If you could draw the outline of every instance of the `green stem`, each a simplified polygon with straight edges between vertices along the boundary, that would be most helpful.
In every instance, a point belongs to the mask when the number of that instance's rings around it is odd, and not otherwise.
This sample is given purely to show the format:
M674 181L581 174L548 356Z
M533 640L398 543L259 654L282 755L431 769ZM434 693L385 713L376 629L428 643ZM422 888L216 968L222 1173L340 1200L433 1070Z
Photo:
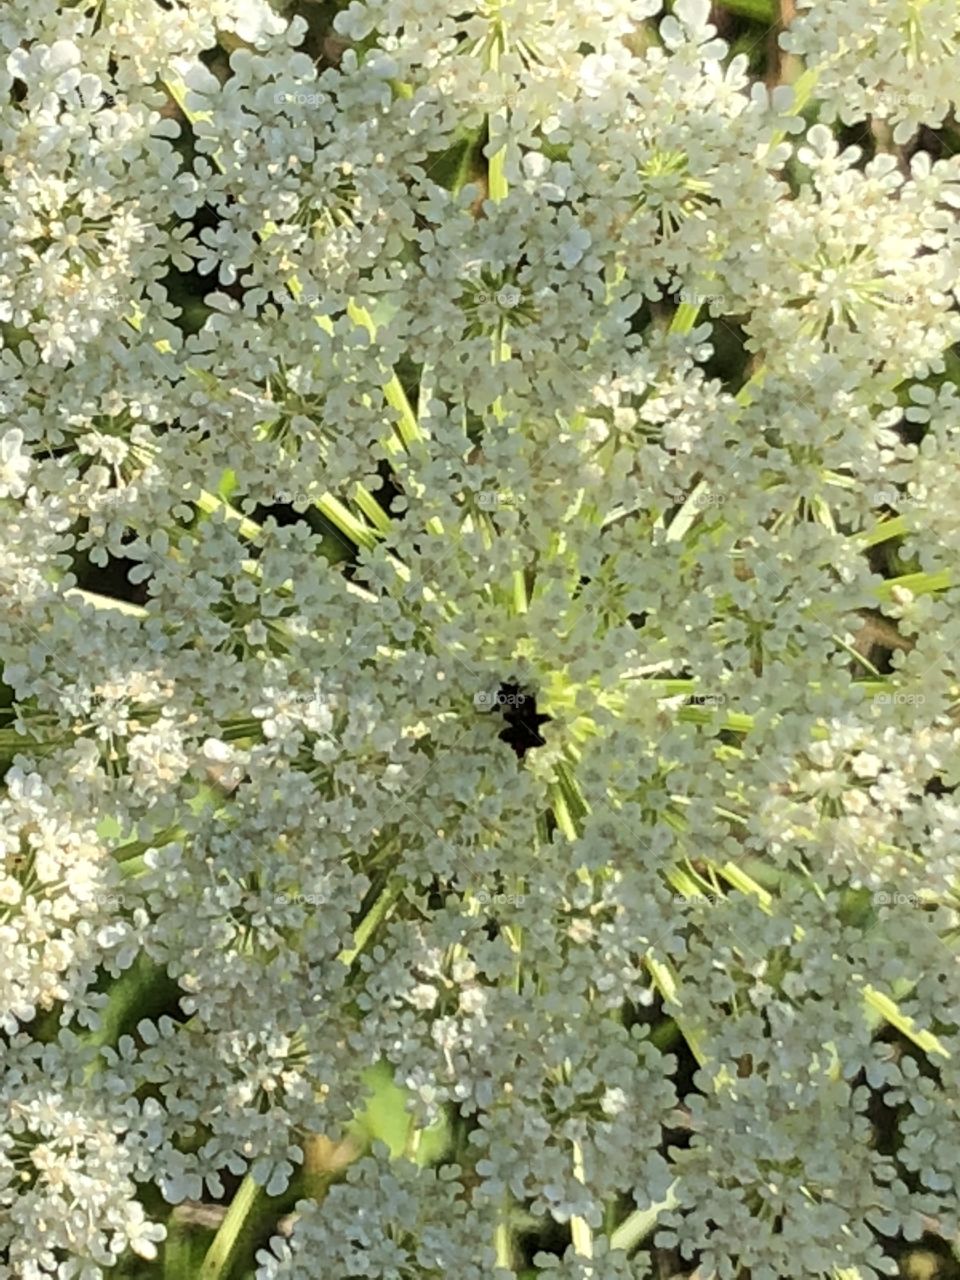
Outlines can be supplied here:
M402 884L395 880L384 888L354 932L354 946L340 953L338 959L344 964L349 967L364 948L375 930L385 917L400 895Z
M593 1244L593 1234L590 1226L584 1218L574 1214L570 1219L571 1231L571 1240L574 1250L579 1256L592 1259L594 1255ZM579 1142L573 1141L573 1170L575 1179L585 1185L585 1175L583 1153L582 1148ZM585 1270L587 1275L592 1274L589 1268Z
M199 1280L220 1280L227 1275L242 1229L264 1192L248 1173L243 1180L206 1254L200 1272Z
M505 142L488 160L488 190L490 199L495 202L499 202L506 198L508 191L508 184L505 171L506 147ZM499 71L501 57L507 46L505 29L502 20L498 17L490 37L487 65L491 71ZM492 139L494 134L494 122L507 122L506 110L488 115L488 139Z
M864 549L868 549L890 540L904 536L908 533L905 517L900 516L895 518L886 519L877 524L872 530L855 535L854 540Z
M509 1223L510 1200L508 1194L504 1199L497 1216L497 1221L494 1233L494 1243L496 1266L510 1272L513 1272L513 1253L512 1238Z
M628 1253L650 1234L662 1214L678 1207L680 1201L675 1193L680 1181L674 1181L664 1200L655 1203L645 1210L637 1210L630 1214L612 1233L609 1241L611 1250L621 1250Z

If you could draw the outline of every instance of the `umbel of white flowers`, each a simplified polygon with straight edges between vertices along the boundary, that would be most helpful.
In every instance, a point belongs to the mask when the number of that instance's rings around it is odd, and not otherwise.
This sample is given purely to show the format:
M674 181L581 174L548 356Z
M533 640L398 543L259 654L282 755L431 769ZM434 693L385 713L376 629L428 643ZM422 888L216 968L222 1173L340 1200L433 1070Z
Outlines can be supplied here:
M608 1280L651 1274L651 1242L723 1280L893 1275L885 1241L956 1228L960 1133L955 881L960 852L957 563L960 550L960 397L957 392L960 160L915 149L918 126L940 127L957 104L959 16L953 0L801 3L785 47L807 65L799 90L765 87L711 26L709 0L500 1L354 0L338 13L321 59L306 21L256 0L29 2L0 11L0 1082L0 1278L102 1280L128 1251L158 1263L167 1220L143 1204L223 1199L236 1176L285 1194L314 1135L341 1136L378 1062L407 1093L417 1133L441 1119L466 1136L454 1162L372 1148L320 1203L308 1196L255 1262L259 1279L516 1275ZM870 1143L869 1105L879 1090L899 1118L896 1156ZM833 123L870 121L882 149L840 148ZM570 1245L523 1260L516 1241L529 1225ZM660 1204L657 1232L628 1254L630 1215ZM734 335L745 382L717 377L717 350ZM477 699L505 688L530 697L535 717Z

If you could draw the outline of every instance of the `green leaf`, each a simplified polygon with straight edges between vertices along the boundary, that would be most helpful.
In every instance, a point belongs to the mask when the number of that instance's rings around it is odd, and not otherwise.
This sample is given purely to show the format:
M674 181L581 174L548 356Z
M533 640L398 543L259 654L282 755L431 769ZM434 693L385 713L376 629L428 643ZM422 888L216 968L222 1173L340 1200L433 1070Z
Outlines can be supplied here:
M406 1154L421 1165L427 1165L440 1157L449 1145L449 1123L446 1116L414 1137L413 1118L406 1106L412 1097L411 1093L396 1084L392 1067L387 1061L382 1060L364 1072L363 1080L370 1093L368 1100L349 1128L350 1132L369 1143L382 1142L389 1148L392 1159Z

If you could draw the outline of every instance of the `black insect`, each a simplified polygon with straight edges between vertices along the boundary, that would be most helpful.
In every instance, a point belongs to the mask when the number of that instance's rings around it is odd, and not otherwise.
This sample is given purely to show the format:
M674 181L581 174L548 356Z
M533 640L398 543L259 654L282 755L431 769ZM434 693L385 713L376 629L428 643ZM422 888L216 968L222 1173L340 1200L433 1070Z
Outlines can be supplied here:
M545 745L546 739L538 732L541 725L549 722L553 718L537 713L536 696L515 683L502 683L496 698L497 708L502 714L507 726L497 737L512 748L520 760L529 749Z

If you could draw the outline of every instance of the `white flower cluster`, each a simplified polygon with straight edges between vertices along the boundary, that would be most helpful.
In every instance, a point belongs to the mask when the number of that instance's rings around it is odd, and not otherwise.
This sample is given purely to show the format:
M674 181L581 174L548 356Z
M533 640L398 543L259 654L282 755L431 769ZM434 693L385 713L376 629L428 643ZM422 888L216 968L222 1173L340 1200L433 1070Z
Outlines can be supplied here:
M921 122L937 130L956 101L959 19L949 0L803 2L785 43L808 62L810 121L788 87L767 88L717 34L708 0L499 1L355 0L289 18L265 0L31 0L0 11L0 1095L0 1280L95 1280L160 1257L171 1204L229 1200L245 1175L296 1215L291 1234L261 1232L258 1278L545 1275L607 1280L650 1274L652 1246L705 1274L768 1280L889 1272L885 1240L957 1221L960 850L960 390L960 161L949 148L897 153ZM354 1126L376 1063L404 1090L414 1131L399 1160L375 1145L326 1196L302 1194L312 1141ZM894 150L842 145L828 125L871 117L895 123ZM880 1155L867 1118L872 1089L900 1107L899 1155ZM416 1143L444 1123L450 1148L434 1169ZM657 1236L631 1236L636 1215L665 1204Z
M937 128L960 101L960 11L953 0L845 0L839 4L828 0L797 0L798 19L782 37L783 48L804 56L819 75L817 89L828 117L851 125L871 117L894 125L894 141L906 143L922 123Z

